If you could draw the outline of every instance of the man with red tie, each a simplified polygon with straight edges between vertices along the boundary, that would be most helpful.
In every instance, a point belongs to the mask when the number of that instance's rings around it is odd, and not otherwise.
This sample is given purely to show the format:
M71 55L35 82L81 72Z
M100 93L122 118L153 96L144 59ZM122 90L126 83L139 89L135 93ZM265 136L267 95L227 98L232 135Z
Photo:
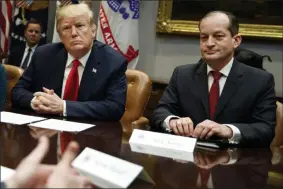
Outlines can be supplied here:
M30 65L18 82L12 91L12 102L14 108L33 110L38 113L62 115L68 117L78 117L89 118L97 120L120 120L125 110L127 84L125 74L127 67L126 59L117 51L111 47L95 40L96 28L94 21L93 14L87 4L72 4L61 8L56 14L57 31L61 40L61 43L48 44L40 47L36 50L32 58Z
M276 102L273 75L265 71L245 65L233 59L234 51L241 43L241 37L238 33L239 25L235 16L229 13L220 11L213 11L204 16L199 23L200 37L200 49L203 61L196 64L191 64L180 66L175 69L168 86L165 91L152 117L152 129L172 132L177 135L186 136L190 136L202 139L208 139L215 135L217 138L228 139L230 143L240 144L248 146L269 146L274 136L274 130L276 122Z

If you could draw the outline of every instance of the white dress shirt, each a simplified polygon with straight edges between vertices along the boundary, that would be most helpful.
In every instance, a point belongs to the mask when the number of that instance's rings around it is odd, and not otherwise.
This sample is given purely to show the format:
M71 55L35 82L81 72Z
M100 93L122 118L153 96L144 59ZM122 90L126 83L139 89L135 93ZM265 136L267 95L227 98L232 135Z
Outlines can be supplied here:
M228 64L219 71L221 74L222 72L222 76L219 81L219 87L220 89L219 94L221 95L225 84L233 64L234 58L232 58ZM229 124L223 124L227 126L232 129L233 134L232 138L231 138L228 140L232 143L239 143L239 142L241 138L241 134L239 129L233 125ZM214 79L211 73L212 70L213 72L213 69L207 64L208 85L208 87L209 92L212 85ZM170 115L164 120L163 124L163 128L167 131L171 132L171 130L169 126L169 123L170 119L175 118L179 118L178 116Z
M68 53L67 63L66 64L64 74L62 89L61 96L62 100L64 96L64 92L67 79L72 67L72 61L76 59L73 57ZM91 52L91 49L88 53L81 58L79 59L80 63L80 65L78 67L79 80L79 84L80 84L86 63L88 59ZM66 117L67 115L66 106L66 102L64 99L63 110L63 116ZM33 105L30 102L30 106L34 109ZM31 102L33 101L36 97L34 97Z
M66 65L64 74L61 97L63 100L65 88L67 79L70 72L72 68L72 63L75 58L71 55L68 52L68 56ZM89 50L89 52L85 55L82 58L78 59L80 63L80 65L78 67L79 80L79 84L80 84L85 67L88 59L91 52L91 50ZM66 106L66 102L64 99L64 107L63 116L67 116Z
M33 54L38 45L35 45L35 46L31 48L26 44L26 45L23 57L21 62L20 67L22 67L24 61L28 53L28 50L31 49L31 50L28 63L27 66L28 68L29 65Z

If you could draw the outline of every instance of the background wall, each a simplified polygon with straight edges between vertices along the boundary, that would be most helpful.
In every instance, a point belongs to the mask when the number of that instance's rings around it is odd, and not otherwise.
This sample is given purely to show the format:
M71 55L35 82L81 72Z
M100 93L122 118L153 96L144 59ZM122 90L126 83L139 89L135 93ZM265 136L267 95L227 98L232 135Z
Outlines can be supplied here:
M199 39L194 37L177 35L165 35L157 34L155 30L156 24L158 5L158 1L140 1L140 56L137 68L145 72L154 80L168 82L175 67L181 65L195 63L199 60L200 56L199 47ZM247 48L263 55L270 55L272 62L265 60L264 65L265 69L274 75L275 79L277 96L283 96L283 83L282 42L279 41L253 40L244 38L241 45L243 48ZM93 1L93 9L96 20L99 10L99 1ZM53 8L50 13L50 22L52 22L51 15L55 14Z

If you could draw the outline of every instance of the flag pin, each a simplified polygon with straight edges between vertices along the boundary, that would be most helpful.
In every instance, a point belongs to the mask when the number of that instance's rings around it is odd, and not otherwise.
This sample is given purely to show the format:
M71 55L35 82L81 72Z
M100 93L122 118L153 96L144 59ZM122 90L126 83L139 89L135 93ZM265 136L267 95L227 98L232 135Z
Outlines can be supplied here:
M97 71L94 67L92 70L93 73L96 73Z

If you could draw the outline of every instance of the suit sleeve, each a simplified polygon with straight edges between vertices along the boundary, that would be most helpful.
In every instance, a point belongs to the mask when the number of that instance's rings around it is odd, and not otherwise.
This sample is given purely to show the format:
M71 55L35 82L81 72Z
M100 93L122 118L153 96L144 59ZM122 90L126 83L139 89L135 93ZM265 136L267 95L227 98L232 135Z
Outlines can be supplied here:
M269 146L272 141L274 137L275 128L276 122L276 101L274 85L275 86L274 78L272 74L268 74L267 78L265 80L262 84L262 86L259 94L257 94L257 98L254 106L252 110L252 119L251 123L231 123L239 128L242 135L241 139L241 143L246 146L252 145L253 146L269 147Z
M180 116L180 105L178 96L177 84L178 72L178 68L175 68L175 69L169 83L164 92L158 104L156 109L153 113L151 121L151 129L155 130L164 130L162 126L162 125L164 121L167 117L172 115L176 116Z
M33 110L32 109L30 106L31 101L33 97L33 93L30 91L34 91L33 87L32 89L35 69L36 59L37 55L35 50L34 56L33 54L30 64L23 74L20 78L18 82L12 90L11 95L12 93L12 103L14 108L24 108L29 110Z
M4 108L6 97L6 76L5 71L2 65L0 65L0 110L1 112Z
M125 60L112 76L109 77L109 82L107 90L105 94L105 99L101 101L87 101L83 102L71 101L66 101L67 117L88 117L97 120L101 120L116 121L120 120L125 110L126 97L127 89L127 82L125 73L127 68L127 64Z
M9 54L7 64L11 65L16 66L15 61L15 56L13 52L13 51Z

